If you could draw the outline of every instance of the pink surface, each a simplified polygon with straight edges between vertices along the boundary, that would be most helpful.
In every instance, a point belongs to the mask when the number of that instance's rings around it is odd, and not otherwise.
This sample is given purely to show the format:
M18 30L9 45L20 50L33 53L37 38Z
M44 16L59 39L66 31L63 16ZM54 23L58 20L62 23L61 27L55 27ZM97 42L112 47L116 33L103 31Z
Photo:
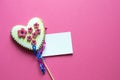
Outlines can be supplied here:
M11 40L10 35L10 31L12 27L13 26L17 24L26 24L28 20L35 16L41 17L44 21L45 25L48 29L47 33L51 33L71 31L72 33L72 39L73 43L74 53L73 55L65 56L50 57L46 58L46 61L55 79L56 80L120 80L120 1L118 0L0 0L0 40L1 38L0 43L1 44L0 49L0 80L50 80L50 78L48 74L44 75L41 74L38 63L36 59L32 54L32 52L28 52L18 46Z

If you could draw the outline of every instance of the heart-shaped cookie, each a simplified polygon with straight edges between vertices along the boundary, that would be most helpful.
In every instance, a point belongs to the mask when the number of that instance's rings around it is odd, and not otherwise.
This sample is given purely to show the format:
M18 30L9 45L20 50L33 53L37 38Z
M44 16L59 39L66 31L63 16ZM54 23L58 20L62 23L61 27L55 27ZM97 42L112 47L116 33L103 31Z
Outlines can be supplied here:
M25 48L30 49L28 50L33 50L32 47L33 45L37 45L36 46L37 51L42 45L45 38L45 28L43 23L42 20L36 17L32 19L28 22L27 26L19 25L14 26L11 31L11 35L14 40L19 44Z

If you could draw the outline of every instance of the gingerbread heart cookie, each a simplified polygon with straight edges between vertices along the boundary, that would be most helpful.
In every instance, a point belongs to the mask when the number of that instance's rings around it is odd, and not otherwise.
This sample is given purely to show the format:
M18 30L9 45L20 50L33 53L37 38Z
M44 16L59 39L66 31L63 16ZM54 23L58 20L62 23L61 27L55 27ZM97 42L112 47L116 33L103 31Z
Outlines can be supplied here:
M44 41L45 37L45 28L43 23L42 20L36 17L34 18L33 18L28 22L27 26L19 25L14 26L11 31L11 35L14 40L19 44L25 48L30 49L28 50L33 50L32 47L34 45L36 45L36 50L38 50L42 45Z

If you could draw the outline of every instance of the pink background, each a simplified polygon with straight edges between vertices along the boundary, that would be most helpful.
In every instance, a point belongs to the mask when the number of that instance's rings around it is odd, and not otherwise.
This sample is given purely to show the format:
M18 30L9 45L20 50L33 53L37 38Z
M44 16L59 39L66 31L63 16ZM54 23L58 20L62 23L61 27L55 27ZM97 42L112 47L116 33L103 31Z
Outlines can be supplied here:
M10 31L12 27L13 26L17 24L23 24L25 25L28 21L30 19L35 16L41 17L44 21L45 25L48 29L47 33L51 33L71 31L72 33L72 39L73 43L74 53L73 55L64 56L50 57L46 58L46 61L55 79L56 80L120 80L120 1L118 0L0 0L0 40L0 76L0 80L50 80L50 78L47 73L45 76L41 74L38 63L36 59L32 54L33 53L27 51L22 48L18 48L15 43L11 40L10 35Z

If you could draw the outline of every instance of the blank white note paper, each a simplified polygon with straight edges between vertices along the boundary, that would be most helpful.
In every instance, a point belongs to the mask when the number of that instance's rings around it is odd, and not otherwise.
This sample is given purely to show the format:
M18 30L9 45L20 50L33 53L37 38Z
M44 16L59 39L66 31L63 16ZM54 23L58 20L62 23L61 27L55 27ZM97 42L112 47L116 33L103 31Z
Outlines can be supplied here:
M64 55L68 54L72 54L73 52L72 43L71 36L71 32L62 32L64 33L59 33L47 34L46 37L45 42L46 40L46 45L45 50L44 50L42 55L43 57L48 56Z

